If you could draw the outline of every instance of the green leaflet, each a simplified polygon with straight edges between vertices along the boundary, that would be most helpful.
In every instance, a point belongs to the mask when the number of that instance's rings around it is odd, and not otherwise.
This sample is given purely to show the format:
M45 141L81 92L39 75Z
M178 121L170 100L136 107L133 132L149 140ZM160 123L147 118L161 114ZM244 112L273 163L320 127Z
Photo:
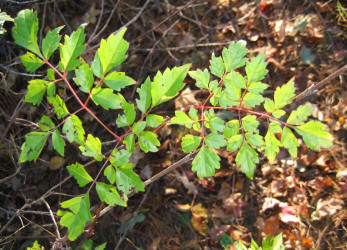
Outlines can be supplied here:
M65 118L68 114L69 116L69 111L68 111L64 101L63 101L59 95L55 95L57 96L51 96L47 97L48 102L52 105L53 105L55 112L58 118L58 119Z
M123 37L126 31L126 28L122 28L117 34L111 34L106 40L102 39L100 43L100 47L99 47L92 63L92 68L93 72L97 77L102 78L108 72L115 67L121 64L125 59L125 55L127 51L129 46L128 42L123 39Z
M196 86L200 88L202 88L209 89L210 75L210 74L207 69L204 69L204 71L202 71L199 69L195 70L197 71L189 71L189 76L192 78L196 80Z
M86 195L73 198L69 200L62 202L61 205L62 208L68 209L71 211L66 211L58 210L57 216L62 216L60 220L60 224L68 228L68 236L69 240L73 241L77 239L77 237L81 235L87 222L92 222L93 220L90 211L90 207L89 196L87 193Z
M32 160L36 161L36 160L39 156L46 142L49 135L49 133L47 132L31 132L25 135L25 141L22 145L21 149L21 153L19 159L20 162L32 161Z
M63 138L62 138L58 129L57 129L53 132L52 137L52 143L54 150L55 150L62 156L64 156L64 152L65 142Z
M242 89L246 88L246 85L244 77L239 73L234 71L231 72L225 75L224 79L224 83L227 89L229 87L233 88L237 87L239 89L243 88ZM240 97L240 95L237 96Z
M232 70L236 69L245 65L247 59L245 57L247 53L246 43L242 42L232 42L229 46L228 48L224 48L222 52L222 56L224 63L226 72L230 72Z
M105 109L108 110L109 108L114 109L120 109L122 108L121 103L121 99L120 94L117 95L113 93L113 90L109 88L102 88L99 86L92 88L91 95L91 97L95 104L100 105Z
M258 134L246 133L245 135L248 142L250 144L254 147L258 148L262 146L264 143L263 138L262 136Z
M45 94L47 86L49 82L42 80L38 79L34 79L34 80L29 81L29 84L27 92L25 96L25 102L31 103L34 105L39 105L41 102L44 94Z
M248 115L242 118L242 125L246 132L255 133L259 132L258 131L257 126L258 128L259 123L256 119L258 118L254 115Z
M215 174L215 169L219 169L220 167L220 158L215 152L208 148L204 146L203 146L195 157L192 163L192 170L197 173L197 175L200 179L206 177L214 176Z
M236 134L238 135L234 135L229 138L227 142L227 150L230 151L236 151L241 145L243 141L243 136L240 134Z
M190 134L186 134L182 139L181 145L182 147L183 152L188 153L189 153L197 149L199 146L201 142L201 137L199 136L195 136Z
M279 109L282 108L290 103L291 103L291 99L295 96L295 89L294 84L292 80L289 81L289 82L285 84L280 87L277 87L274 94L274 101L275 109Z
M117 204L117 205L125 207L126 205L126 201L122 199L114 186L106 184L101 182L97 182L96 185L96 190L99 197L101 201L105 202L109 205L113 206Z
M112 185L115 183L116 179L116 172L113 166L111 165L109 165L105 168L104 173L104 174L108 180Z
M134 122L136 117L135 107L134 104L131 104L127 102L123 96L119 95L120 98L122 103L124 113L127 121L127 125L131 126Z
M165 119L162 116L153 114L149 114L146 118L146 125L150 127L155 128L159 126L163 123Z
M260 104L264 101L264 98L259 94L255 94L250 92L245 95L243 100L245 104L249 107L254 107Z
M93 135L89 134L88 135L86 140L87 141L78 148L82 151L82 155L92 157L97 161L101 161L104 157L101 152L101 142L98 137L94 137Z
M134 123L132 127L132 131L137 135L138 135L144 130L146 126L146 122L142 121L137 121L139 122Z
M27 53L21 56L20 58L22 62L25 67L26 71L31 73L35 71L39 68L44 64L44 62L34 54L30 52L27 52Z
M55 83L54 81L50 82L49 82L47 86L47 97L51 97L55 95L56 92Z
M225 127L223 133L223 134L225 138L230 138L230 137L235 135L239 133L239 121L237 120L232 120L228 121L225 125Z
M194 122L188 115L181 111L175 111L175 117L174 117L169 121L168 125L174 124L183 125L188 128L192 128Z
M276 110L271 114L274 116L274 117L278 119L285 115L286 113L284 110L280 109Z
M326 131L326 126L323 124L317 121L310 121L302 125L295 127L296 132L302 136L305 143L310 149L315 150L319 150L322 148L327 148L331 146L332 146L333 137L330 133Z
M68 140L70 143L75 142L81 145L84 144L84 138L85 132L83 128L81 120L75 115L71 115L71 116L67 118L64 124L62 131L66 136Z
M221 57L215 57L215 55L213 52L212 55L210 62L210 67L209 67L212 74L216 76L221 78L224 74L225 70L225 67L223 61Z
M105 84L112 89L116 91L119 91L124 88L131 85L135 84L135 80L128 76L126 76L124 72L118 72L114 71L110 73L106 75L106 76L104 79Z
M132 164L128 163L116 168L116 182L118 190L122 191L125 195L129 194L129 193L133 187L135 188L136 192L143 191L145 190L145 186L143 182L137 174L133 171L133 167Z
M140 88L137 89L137 93L139 94L140 99L136 99L137 106L144 115L151 105L151 82L149 77L147 77L147 78Z
M27 49L40 56L42 56L39 48L37 40L38 26L38 22L37 13L32 11L33 10L26 9L25 10L21 10L17 15L17 16L14 20L15 25L12 29L12 34L14 39L17 44Z
M265 137L265 154L268 158L271 164L276 158L277 154L279 151L279 147L281 144L279 140L276 137L270 128L269 128Z
M236 164L241 167L242 172L246 174L250 179L253 179L254 174L256 166L256 163L259 163L258 155L257 152L246 143L243 143L236 157Z
M129 134L128 137L127 135L123 141L126 146L126 149L131 152L135 151L135 135L133 134Z
M115 167L118 167L127 163L128 163L131 156L131 152L127 150L123 149L122 148L119 152L116 148L112 153L112 155L110 159L110 163Z
M205 137L205 142L208 147L218 149L227 145L226 141L222 135L215 133L211 133Z
M97 246L94 246L94 244L92 240L91 239L87 239L83 244L80 249L83 250L101 250L105 249L107 243L106 242Z
M73 78L74 82L78 85L80 86L80 90L85 93L89 93L94 83L94 80L93 73L89 65L83 61L82 61L81 65L76 69L75 68L75 73L76 77Z
M261 82L255 82L251 83L248 87L248 91L255 94L259 94L263 92L263 91L269 87L269 85Z
M43 115L40 120L38 124L39 124L40 129L45 132L50 130L55 127L55 125L51 119L47 116Z
M257 56L252 58L250 62L247 62L245 69L248 81L247 80L247 85L249 85L252 83L257 82L263 80L268 71L266 68L265 55L262 53L261 53Z
M84 45L85 35L83 29L80 27L69 36L65 35L64 40L64 44L60 44L60 54L61 64L65 72L67 72L72 70L76 68L81 62L77 59L85 49L85 43Z
M151 90L152 104L152 108L175 97L178 93L184 86L184 80L187 74L191 64L187 64L179 67L174 67L171 71L168 67L162 74L159 70L157 74L156 74L152 83Z
M287 148L289 152L292 157L297 157L297 149L299 145L299 143L297 139L290 129L291 128L285 127L284 126L281 138L281 142L283 146L283 147Z
M287 120L288 125L289 124L296 125L302 125L312 113L313 108L311 106L305 105L300 105L296 110L292 111Z
M76 163L68 166L67 165L67 169L70 175L74 177L78 183L79 186L82 187L86 186L89 183L94 180L92 178L84 168L84 166L78 163Z
M150 131L144 131L139 134L139 143L141 150L145 152L145 153L150 152L157 152L158 150L157 146L160 146L160 143L158 139L157 140L158 135Z
M55 51L59 46L59 44L61 37L59 34L59 33L63 27L64 26L60 26L51 31L50 30L42 41L42 50L44 57L48 60Z
M265 110L270 113L271 113L275 110L275 106L274 101L268 98L263 98L265 99L264 106Z
M205 114L205 126L211 130L211 131L215 133L220 132L222 132L225 126L223 119L215 115L214 110L210 109L208 112L206 110Z

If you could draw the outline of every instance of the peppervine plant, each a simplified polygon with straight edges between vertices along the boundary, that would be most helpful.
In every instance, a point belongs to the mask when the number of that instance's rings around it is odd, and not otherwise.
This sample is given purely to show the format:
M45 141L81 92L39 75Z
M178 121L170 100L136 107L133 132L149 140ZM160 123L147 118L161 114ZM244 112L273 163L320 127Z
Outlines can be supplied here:
M160 144L157 133L163 126L177 124L186 127L187 134L183 136L181 143L183 152L193 155L192 168L199 178L214 176L216 169L220 168L220 158L217 150L224 149L236 152L236 164L249 178L253 178L260 153L264 152L270 162L274 161L281 147L286 148L292 157L296 157L299 143L296 135L301 135L308 148L315 150L332 146L332 137L326 130L326 126L318 121L308 120L313 108L303 105L290 113L285 110L296 94L293 80L275 89L273 99L263 93L270 86L262 81L267 73L264 53L248 59L246 43L241 41L231 43L228 48L223 49L221 56L212 55L208 69L189 71L191 64L166 69L163 73L158 71L152 80L149 76L141 86L137 88L138 98L134 104L125 99L121 93L122 89L137 83L123 72L117 71L116 67L124 62L129 45L123 38L126 28L121 29L118 33L110 35L106 40L102 39L93 60L89 65L82 57L86 48L84 31L81 26L69 36L65 35L63 43L59 34L63 27L56 28L48 32L39 47L37 38L38 28L37 14L31 10L21 10L14 21L12 32L15 42L29 51L20 57L23 64L28 72L33 72L46 65L47 78L30 80L24 100L36 106L40 105L46 96L47 103L53 107L55 117L43 115L38 122L40 130L27 133L21 148L20 162L33 161L37 160L50 137L55 152L64 157L66 142L70 143L78 147L82 155L103 163L99 172L94 178L90 175L84 165L78 162L67 166L67 171L77 182L80 187L88 186L87 192L61 203L61 209L56 213L60 217L60 225L68 228L68 239L74 241L84 232L86 224L98 218L91 215L89 193L94 187L102 204L126 206L129 194L134 191L140 192L145 190L145 185L128 160L138 147L145 153L158 151ZM152 112L154 108L176 97L185 86L184 81L188 74L195 82L196 87L209 93L207 98L198 106L192 106L184 110L177 110L170 120ZM116 141L111 153L103 154L102 139L85 132L82 121L78 115L81 110L87 111ZM118 110L119 114L115 122L118 130L123 129L124 133L119 135L101 121L89 106L90 101L106 110ZM57 90L59 82L63 82L80 106L74 110L69 110L64 99ZM59 48L59 62L56 67L50 60ZM233 118L225 120L219 115L223 111L229 112ZM262 120L268 128L260 130L259 126ZM89 96L82 100L86 93Z

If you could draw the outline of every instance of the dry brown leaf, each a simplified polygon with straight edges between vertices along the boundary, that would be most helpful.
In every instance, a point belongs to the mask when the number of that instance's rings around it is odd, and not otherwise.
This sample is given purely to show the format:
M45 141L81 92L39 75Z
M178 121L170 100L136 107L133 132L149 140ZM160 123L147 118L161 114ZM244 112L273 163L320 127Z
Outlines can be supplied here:
M318 219L319 220L327 216L332 216L344 207L344 203L342 200L335 198L331 198L326 200L320 199L318 200L316 208L316 211L314 211L311 217L314 219Z

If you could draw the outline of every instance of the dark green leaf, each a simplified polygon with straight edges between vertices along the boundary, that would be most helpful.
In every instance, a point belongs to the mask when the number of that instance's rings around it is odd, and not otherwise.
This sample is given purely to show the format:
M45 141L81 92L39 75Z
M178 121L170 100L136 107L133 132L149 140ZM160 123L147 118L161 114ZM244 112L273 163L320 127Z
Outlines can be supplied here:
M112 153L112 156L110 158L110 163L115 167L117 167L125 164L128 163L131 155L131 152L127 150L123 149L122 148L119 152L116 148Z
M86 186L89 183L93 181L93 179L92 178L84 168L84 166L78 163L77 163L67 166L67 169L68 171L71 177L72 175L76 180L79 186L82 187Z
M127 120L128 125L130 126L134 123L136 116L135 108L134 104L131 104L127 102L123 96L119 95L120 98L122 103L124 113Z
M116 180L116 171L112 165L110 165L106 167L104 171L104 174L108 180L111 184L114 184Z
M47 116L43 115L40 120L38 124L39 124L41 130L45 132L50 130L55 127L55 125L51 119Z
M215 152L210 149L206 147L202 147L198 154L195 157L192 163L192 170L198 174L196 175L200 178L208 177L216 175L215 174L215 169L219 169L220 167L220 158Z
M228 121L225 125L225 127L223 133L225 138L228 138L235 135L239 133L239 121L237 120L232 120Z
M82 145L83 143L84 145L84 138L85 132L83 128L81 120L75 115L71 115L71 116L67 118L64 124L62 131L66 136L67 138L70 143L75 142Z
M25 135L25 141L22 145L21 149L21 153L19 159L20 162L32 161L32 160L36 161L36 160L39 156L46 142L49 135L49 133L47 132L31 132Z

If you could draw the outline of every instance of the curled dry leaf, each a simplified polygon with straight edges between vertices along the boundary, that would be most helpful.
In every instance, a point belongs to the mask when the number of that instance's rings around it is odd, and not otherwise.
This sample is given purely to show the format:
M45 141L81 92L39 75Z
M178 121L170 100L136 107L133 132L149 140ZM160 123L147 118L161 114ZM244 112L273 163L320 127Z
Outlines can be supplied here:
M344 203L342 200L335 198L331 198L326 200L320 199L318 200L317 204L316 211L314 211L311 217L313 218L311 219L317 219L319 220L327 216L331 216L335 214L344 207Z

